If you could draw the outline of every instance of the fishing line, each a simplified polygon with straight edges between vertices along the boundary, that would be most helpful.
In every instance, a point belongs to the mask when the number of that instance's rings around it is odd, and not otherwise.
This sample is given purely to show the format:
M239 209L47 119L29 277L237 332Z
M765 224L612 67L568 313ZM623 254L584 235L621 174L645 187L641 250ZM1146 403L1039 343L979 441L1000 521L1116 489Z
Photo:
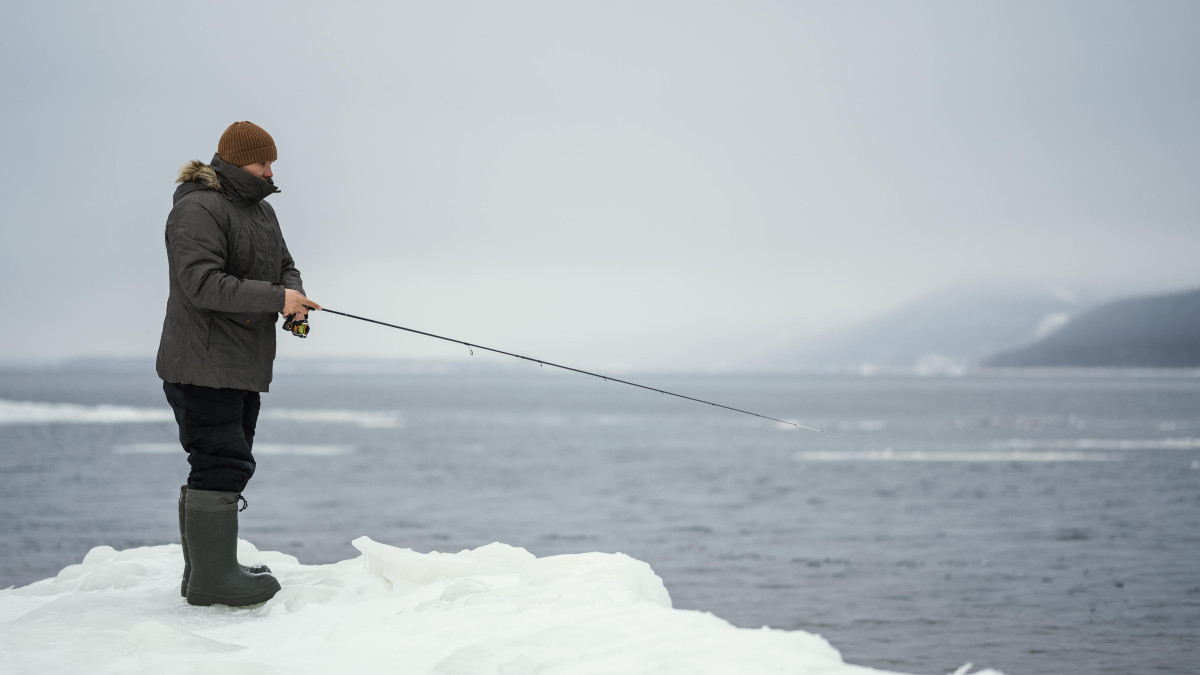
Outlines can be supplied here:
M536 363L540 366L549 366L643 389L756 417L792 426L797 428L826 433L819 429L741 409L668 391L593 372L562 365L539 359L521 355L423 331L405 327L322 307L320 311L355 319L462 345L468 348L473 356L475 348Z

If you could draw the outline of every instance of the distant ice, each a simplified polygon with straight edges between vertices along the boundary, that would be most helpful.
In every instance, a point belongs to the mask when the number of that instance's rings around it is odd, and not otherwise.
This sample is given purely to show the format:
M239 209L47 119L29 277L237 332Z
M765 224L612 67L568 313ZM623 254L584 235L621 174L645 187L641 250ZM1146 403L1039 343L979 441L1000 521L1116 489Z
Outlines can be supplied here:
M796 461L831 462L893 461L900 462L1087 462L1122 461L1122 455L1087 452L1051 452L1028 450L984 451L898 450L885 449L881 450L846 451L804 451L793 454Z
M958 356L933 353L927 353L918 357L914 369L914 374L921 377L940 376L961 377L966 375L971 367L968 359Z
M1087 450L1115 450L1126 451L1149 450L1200 450L1200 438L1178 437L1176 438L1139 439L1107 439L1087 438L1065 439L1030 439L1014 438L997 441L992 444L992 448L1029 449L1039 449L1055 450L1064 449Z
M363 428L398 428L403 426L403 422L397 413L384 411L368 411L305 409L268 409L262 411L260 419L280 421L312 423L341 423L353 425Z
M299 443L287 444L255 443L253 449L254 455L332 456L337 456L351 454L356 451L355 446L349 445L319 444L305 444ZM133 443L114 445L112 449L115 454L177 454L184 451L179 443Z
M813 462L1022 462L1046 463L1067 462L1101 462L1124 461L1126 452L1157 450L1200 450L1200 438L1179 437L1175 438L1141 439L1082 438L1062 439L1012 438L993 441L988 445L949 450L897 450L889 448L874 450L801 451L792 455L796 461ZM873 425L861 423L857 425L849 424L839 430L870 430Z
M764 674L878 675L881 671L845 664L836 649L820 636L798 631L739 629L710 614L672 609L667 589L647 564L621 554L589 553L538 558L523 549L496 543L454 554L413 552L360 537L353 542L361 556L329 565L302 565L293 557L275 552L258 552L249 542L238 542L241 561L268 563L284 589L269 602L253 608L191 607L179 596L181 549L175 544L118 551L100 546L50 580L0 592L0 648L5 674L75 673L387 673L455 675L523 674L574 675L751 675Z
M887 430L888 426L886 420L869 419L867 420L843 421L836 424L836 431L882 431Z
M108 405L96 405L92 406L68 403L50 403L6 400L0 398L0 425L71 423L98 424L125 423L146 423L173 422L174 418L170 408L165 405L161 408L143 408Z
M164 400L162 407L153 408L107 405L85 405L70 403L50 403L0 399L0 425L89 424L114 424L175 422L173 414ZM326 409L264 409L259 420L311 423L337 423L353 425L365 428L396 428L404 425L397 413L388 411L361 411Z

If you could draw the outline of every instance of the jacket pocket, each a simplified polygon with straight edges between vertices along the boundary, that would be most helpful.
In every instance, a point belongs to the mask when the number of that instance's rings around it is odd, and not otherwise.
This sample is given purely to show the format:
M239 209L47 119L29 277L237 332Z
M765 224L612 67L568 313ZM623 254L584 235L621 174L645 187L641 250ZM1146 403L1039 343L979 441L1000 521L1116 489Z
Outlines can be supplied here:
M210 363L215 366L225 366L244 367L252 364L256 351L256 339L258 332L253 324L240 323L236 320L222 315L216 315L209 318L208 353Z

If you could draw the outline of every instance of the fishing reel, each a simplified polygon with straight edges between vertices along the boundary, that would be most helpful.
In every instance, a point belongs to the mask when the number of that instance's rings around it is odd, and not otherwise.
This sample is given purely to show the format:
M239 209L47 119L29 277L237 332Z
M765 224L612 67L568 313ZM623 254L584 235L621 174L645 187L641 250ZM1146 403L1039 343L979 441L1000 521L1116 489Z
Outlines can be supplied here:
M290 332L297 337L302 338L306 338L309 331L309 326L306 318L301 319L297 319L295 314L291 314L286 316L283 324L282 329Z

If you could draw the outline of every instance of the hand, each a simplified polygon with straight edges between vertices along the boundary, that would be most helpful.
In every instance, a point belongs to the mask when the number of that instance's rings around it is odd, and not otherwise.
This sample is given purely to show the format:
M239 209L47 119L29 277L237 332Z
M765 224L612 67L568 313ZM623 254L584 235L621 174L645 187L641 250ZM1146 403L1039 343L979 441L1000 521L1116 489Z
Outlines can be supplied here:
M320 310L321 306L314 301L306 297L299 292L292 289L285 289L285 301L282 313L284 317L293 315L298 319L305 320L310 309Z

